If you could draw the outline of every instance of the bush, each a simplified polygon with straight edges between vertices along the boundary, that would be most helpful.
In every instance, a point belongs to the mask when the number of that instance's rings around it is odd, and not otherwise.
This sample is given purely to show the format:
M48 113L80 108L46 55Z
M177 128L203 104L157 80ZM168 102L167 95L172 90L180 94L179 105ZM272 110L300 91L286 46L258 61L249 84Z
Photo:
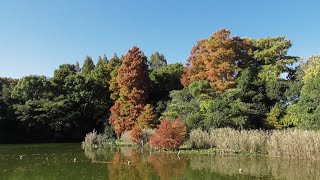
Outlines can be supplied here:
M113 143L113 140L108 137L107 135L103 134L96 133L98 132L94 130L93 131L86 134L85 139L82 143L82 147L83 149L88 148L92 148L104 146L108 143Z
M150 146L154 148L167 149L175 149L182 145L185 140L187 132L186 127L180 119L177 119L173 122L171 124L168 120L164 119L159 126L159 127L156 131L151 137L149 143Z
M122 133L120 139L123 143L128 144L132 144L131 139L131 131L126 131Z
M136 144L141 145L144 144L140 142L143 141L143 132L140 127L134 127L131 131L130 138L131 142L135 143Z
M96 143L97 145L98 134L94 129L93 132L91 132L87 133L83 142L82 143L82 148L89 147L93 147Z
M155 130L153 129L144 129L140 130L142 129L138 127L136 127L131 130L130 139L132 142L142 146L146 144L150 139L150 137L154 134Z

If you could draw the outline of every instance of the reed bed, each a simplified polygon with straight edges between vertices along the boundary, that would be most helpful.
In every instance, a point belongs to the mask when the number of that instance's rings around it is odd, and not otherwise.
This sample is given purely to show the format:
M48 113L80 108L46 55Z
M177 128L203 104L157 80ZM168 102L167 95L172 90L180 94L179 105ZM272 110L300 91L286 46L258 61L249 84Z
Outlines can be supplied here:
M314 131L306 131L294 129L284 130L262 131L264 130L236 130L229 128L219 128L217 129L211 129L207 131L199 129L193 130L190 133L190 138L189 140L193 148L215 148L220 149L226 152L239 152L259 154L264 154L276 157L280 156L282 157L304 159L320 159L320 132Z

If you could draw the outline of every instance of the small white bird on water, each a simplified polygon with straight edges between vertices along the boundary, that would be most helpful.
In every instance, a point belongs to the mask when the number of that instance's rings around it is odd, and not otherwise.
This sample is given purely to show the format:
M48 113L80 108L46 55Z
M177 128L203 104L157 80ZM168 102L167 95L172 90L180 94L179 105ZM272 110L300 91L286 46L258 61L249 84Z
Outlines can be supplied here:
M242 170L240 167L239 172L241 175Z
M20 159L22 159L22 157L24 156L20 155Z
M131 161L128 161L127 164L130 165Z
M74 158L74 162L76 162L76 158Z

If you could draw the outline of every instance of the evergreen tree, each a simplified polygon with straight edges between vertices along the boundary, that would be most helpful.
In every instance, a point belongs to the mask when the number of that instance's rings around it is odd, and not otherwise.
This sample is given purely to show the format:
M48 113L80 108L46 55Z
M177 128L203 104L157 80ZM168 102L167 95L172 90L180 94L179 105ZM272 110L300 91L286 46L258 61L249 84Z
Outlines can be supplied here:
M84 62L81 73L86 76L87 75L89 75L94 68L95 66L91 57L87 56Z
M79 73L81 72L81 69L78 61L77 60L75 67L76 72Z

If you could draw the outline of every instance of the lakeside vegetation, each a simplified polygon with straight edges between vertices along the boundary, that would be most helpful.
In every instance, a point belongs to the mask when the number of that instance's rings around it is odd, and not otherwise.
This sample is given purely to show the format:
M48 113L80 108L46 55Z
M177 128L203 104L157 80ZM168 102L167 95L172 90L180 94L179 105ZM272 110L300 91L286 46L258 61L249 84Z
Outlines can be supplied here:
M166 58L160 53L156 52L148 59L138 47L134 47L125 55L119 58L116 54L109 60L106 56L100 57L96 65L88 55L82 67L78 64L62 64L54 73L54 77L37 76L31 75L18 79L0 78L0 143L81 141L86 136L83 146L100 146L104 143L111 144L122 138L122 142L129 141L139 145L147 145L157 149L177 149L187 141L195 148L212 148L295 158L319 158L320 100L320 56L313 56L306 61L288 53L292 43L284 37L271 37L255 39L232 37L229 30L221 29L208 38L201 40L193 47L185 67L181 64L168 64Z

